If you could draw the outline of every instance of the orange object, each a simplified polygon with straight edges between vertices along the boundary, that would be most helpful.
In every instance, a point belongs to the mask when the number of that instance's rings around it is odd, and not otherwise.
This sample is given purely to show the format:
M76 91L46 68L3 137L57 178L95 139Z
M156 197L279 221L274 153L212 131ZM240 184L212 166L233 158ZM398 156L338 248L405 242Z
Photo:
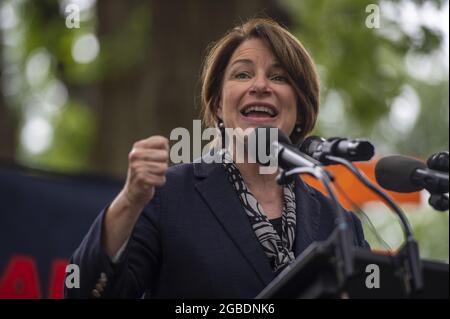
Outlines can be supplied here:
M343 191L353 202L359 206L361 206L368 202L375 201L382 201L379 197L365 186L350 172L343 166L334 165L326 167L329 170L335 178L335 181ZM420 204L421 202L420 192L408 193L400 193L387 191L380 187L381 189L388 193L388 195L398 203ZM375 178L375 167L377 160L373 160L373 161L361 163L357 163L356 166L368 179L376 185L379 186ZM306 183L322 192L322 193L327 194L321 183L314 178L309 176L303 175L302 178ZM335 188L337 192L340 203L347 209L352 209L352 204Z

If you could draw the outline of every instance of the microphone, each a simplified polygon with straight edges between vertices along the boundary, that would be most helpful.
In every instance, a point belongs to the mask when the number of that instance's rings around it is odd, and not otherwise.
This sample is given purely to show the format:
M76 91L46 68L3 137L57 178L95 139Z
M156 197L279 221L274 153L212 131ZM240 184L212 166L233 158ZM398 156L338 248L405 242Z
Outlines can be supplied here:
M362 139L351 139L337 137L326 140L324 138L317 136L310 136L304 140L299 147L300 151L312 157L325 165L333 163L326 158L329 155L344 158L350 161L369 161L374 155L374 146L369 141Z
M426 188L431 194L441 194L449 192L449 177L447 172L447 174L434 170L428 169L425 163L412 158L398 155L384 157L376 163L375 172L375 176L377 181L383 188L394 191L404 193L419 191Z
M449 172L449 152L447 151L441 151L430 156L427 161L427 165L430 169L439 171L444 172Z
M329 196L334 209L335 217L335 227L334 231L330 237L332 241L335 241L337 250L334 255L336 259L336 264L341 278L346 278L353 274L353 263L351 249L352 243L352 239L349 226L343 210L334 191L331 186L331 181L332 177L327 171L322 168L322 163L299 151L297 147L292 144L290 140L280 129L267 127L260 127L255 130L257 138L257 146L264 145L262 139L265 138L265 147L266 154L270 154L278 159L279 166L288 172L282 171L276 180L280 184L284 184L291 181L295 174L306 173L311 175L318 179L324 186ZM277 133L277 138L275 141L272 133Z
M279 129L271 127L259 127L254 130L256 137L256 144L258 148L262 147L265 150L266 154L277 157L279 166L284 169L289 169L299 167L308 167L313 168L321 165L321 163L301 152L294 146L288 136ZM258 149L258 156L256 156L256 160L262 165L267 165L269 164L260 157L261 153Z

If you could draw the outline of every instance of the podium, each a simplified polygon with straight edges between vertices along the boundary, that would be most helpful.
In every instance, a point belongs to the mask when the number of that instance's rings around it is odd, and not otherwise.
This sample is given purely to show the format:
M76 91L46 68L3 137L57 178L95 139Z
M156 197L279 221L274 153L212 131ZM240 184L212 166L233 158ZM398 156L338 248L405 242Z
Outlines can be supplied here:
M425 260L421 260L420 264L424 283L423 288L419 291L411 291L408 282L409 271L401 252L393 256L377 254L367 249L357 247L351 248L351 258L353 265L353 273L345 279L339 274L335 251L335 247L332 242L317 242L308 247L293 263L285 268L256 298L261 299L272 298L276 299L297 298L305 299L326 298L385 299L399 299L408 298L439 299L449 299L449 265L445 263ZM377 288L367 284L368 278L371 274L379 276ZM376 267L378 275L371 271Z

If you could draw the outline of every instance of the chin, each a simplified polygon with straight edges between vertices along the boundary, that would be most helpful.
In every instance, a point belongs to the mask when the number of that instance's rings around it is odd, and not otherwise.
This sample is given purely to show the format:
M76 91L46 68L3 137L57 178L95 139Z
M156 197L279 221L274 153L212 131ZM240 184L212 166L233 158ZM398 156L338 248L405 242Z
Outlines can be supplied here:
M264 127L279 127L276 122L276 118L268 118L270 119L264 118L244 118L240 121L239 126L243 129L249 128Z

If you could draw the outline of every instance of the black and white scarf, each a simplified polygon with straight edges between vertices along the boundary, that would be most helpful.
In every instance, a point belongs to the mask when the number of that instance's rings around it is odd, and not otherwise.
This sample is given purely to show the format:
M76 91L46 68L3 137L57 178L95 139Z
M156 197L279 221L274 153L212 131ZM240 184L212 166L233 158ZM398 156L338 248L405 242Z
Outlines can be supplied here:
M295 238L296 222L296 207L294 187L294 182L284 186L283 191L284 197L284 201L282 217L282 234L281 238L265 214L261 206L247 187L237 167L227 152L225 152L223 163L228 179L233 186L248 216L255 234L263 248L266 255L269 259L275 273L294 261L295 257L293 251L293 246Z

